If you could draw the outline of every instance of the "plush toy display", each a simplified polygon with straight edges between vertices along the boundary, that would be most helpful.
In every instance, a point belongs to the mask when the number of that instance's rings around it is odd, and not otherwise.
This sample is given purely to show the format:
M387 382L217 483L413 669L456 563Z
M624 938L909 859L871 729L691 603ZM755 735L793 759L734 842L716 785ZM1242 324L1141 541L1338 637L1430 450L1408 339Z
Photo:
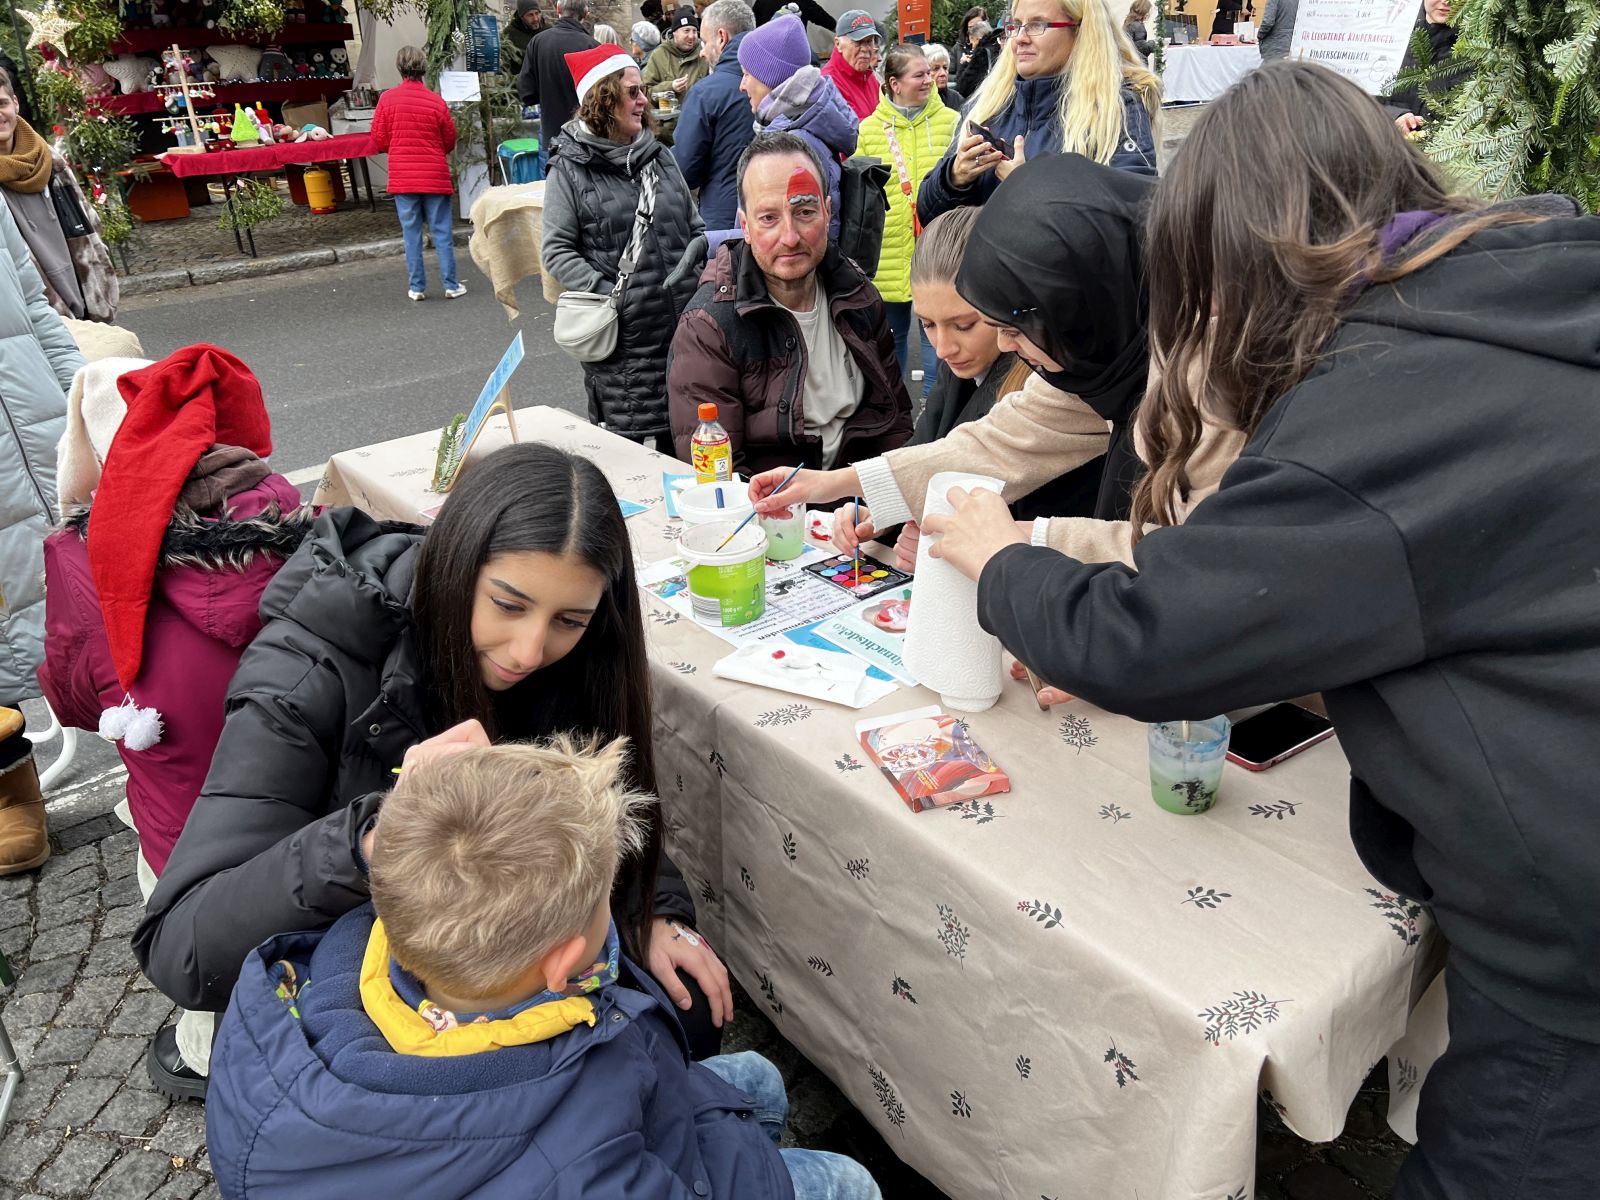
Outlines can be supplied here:
M294 56L294 70L297 77L302 78L309 78L311 74L311 66L306 53L298 50Z
M159 70L160 64L156 59L124 53L104 65L104 70L112 78L116 80L122 95L149 90L149 78L153 70Z
M335 77L348 77L350 73L347 50L343 47L334 47L329 52L332 68L332 72Z
M81 65L76 71L87 95L104 95L113 91L117 84L100 63Z
M214 45L206 48L208 54L219 64L221 82L250 81L256 79L263 51L258 48L246 45Z
M312 78L325 79L331 77L325 54L321 51L315 51L312 55L312 61L313 67Z
M257 68L258 77L265 81L279 81L294 78L295 74L294 65L280 47L270 44L264 50Z
M307 123L293 139L298 142L328 140L332 136L329 131L312 123Z

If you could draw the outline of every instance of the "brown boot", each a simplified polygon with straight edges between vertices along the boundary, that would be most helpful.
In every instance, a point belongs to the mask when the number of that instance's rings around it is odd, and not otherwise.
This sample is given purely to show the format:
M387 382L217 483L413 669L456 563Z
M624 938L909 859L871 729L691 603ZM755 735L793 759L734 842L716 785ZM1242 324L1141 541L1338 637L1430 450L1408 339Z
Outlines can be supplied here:
M47 861L50 855L45 811L32 753L27 757L0 773L0 877L37 868Z

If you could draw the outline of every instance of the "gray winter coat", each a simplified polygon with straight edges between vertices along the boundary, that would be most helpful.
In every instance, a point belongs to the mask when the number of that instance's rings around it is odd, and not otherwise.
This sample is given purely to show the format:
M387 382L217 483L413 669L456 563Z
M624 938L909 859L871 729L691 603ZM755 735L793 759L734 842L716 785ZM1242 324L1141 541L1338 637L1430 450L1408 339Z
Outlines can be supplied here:
M1258 25L1258 44L1263 61L1270 61L1288 56L1297 14L1298 0L1268 0Z
M640 172L650 166L656 173L656 200L653 219L642 244L641 258L625 289L616 351L604 361L584 364L590 421L635 438L670 432L666 391L666 364L673 331L696 286L705 246L696 240L705 227L673 155L646 129L626 146L594 135L575 118L555 143L545 193L542 252L546 270L568 291L608 292L616 282L620 260L631 239L638 202Z
M74 340L46 299L43 282L20 230L6 205L0 202L0 703L10 704L40 694L35 672L43 660L44 602L43 540L54 518L56 446L64 430L67 391L83 360Z

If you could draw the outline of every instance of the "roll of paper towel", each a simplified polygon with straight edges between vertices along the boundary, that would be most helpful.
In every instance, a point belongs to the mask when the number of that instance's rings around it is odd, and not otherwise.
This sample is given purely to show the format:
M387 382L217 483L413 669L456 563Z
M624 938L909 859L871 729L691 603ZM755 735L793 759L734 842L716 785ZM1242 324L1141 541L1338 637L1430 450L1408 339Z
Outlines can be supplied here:
M994 705L1001 693L1003 678L1001 647L997 639L980 628L977 611L977 585L944 560L930 557L929 549L938 540L925 535L920 541L916 563L914 593L907 627L904 656L908 667L923 684L939 692L945 708L969 712L982 711ZM951 488L1003 490L1001 480L959 472L941 472L931 477L923 514L948 514L953 511L946 497Z

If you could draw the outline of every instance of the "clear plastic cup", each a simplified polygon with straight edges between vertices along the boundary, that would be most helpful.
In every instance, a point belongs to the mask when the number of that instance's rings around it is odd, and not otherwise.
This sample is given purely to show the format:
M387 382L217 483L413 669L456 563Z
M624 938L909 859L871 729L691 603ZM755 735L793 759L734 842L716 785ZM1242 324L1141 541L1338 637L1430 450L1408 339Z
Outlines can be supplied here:
M1148 735L1150 774L1152 798L1162 809L1180 815L1195 815L1209 810L1217 801L1228 747L1231 725L1226 715L1209 719L1184 722L1163 722L1150 725Z
M759 522L767 536L767 558L773 561L789 561L799 556L806 549L806 508L804 504L795 504L790 507L788 517L763 516Z

